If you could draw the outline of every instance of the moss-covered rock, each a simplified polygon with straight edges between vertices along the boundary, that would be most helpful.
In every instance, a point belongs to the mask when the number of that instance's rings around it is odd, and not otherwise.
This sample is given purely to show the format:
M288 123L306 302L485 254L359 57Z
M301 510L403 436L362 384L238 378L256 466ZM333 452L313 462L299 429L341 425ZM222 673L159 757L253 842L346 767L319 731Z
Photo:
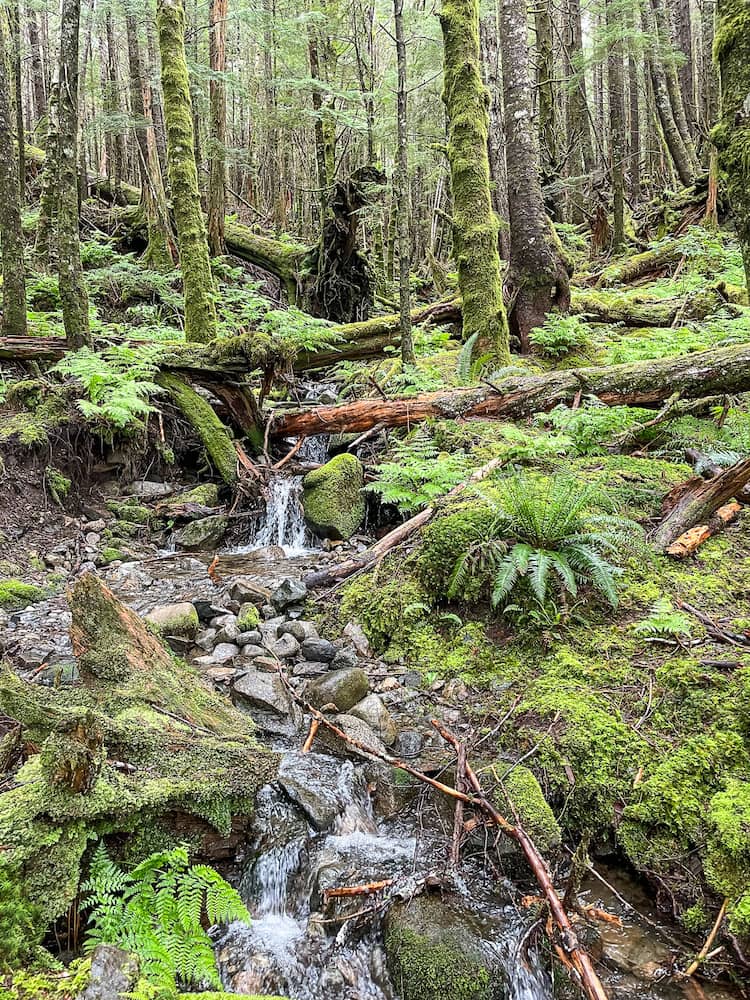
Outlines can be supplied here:
M728 912L731 931L744 937L750 937L750 780L738 778L729 778L723 791L717 792L710 801L708 819L709 833L705 866L708 881L714 890L731 901Z
M220 544L229 526L229 518L225 515L214 515L205 518L201 518L186 525L175 532L175 541L178 546L184 549L191 550L214 549Z
M536 778L530 770L523 766L514 766L502 779L502 791L511 805L521 824L544 856L548 859L560 847L562 840L561 830Z
M137 525L147 525L152 512L149 508L133 500L125 501L109 500L106 504L107 509L114 514L119 521Z
M0 608L7 610L17 610L40 600L44 597L44 592L41 587L18 580L11 579L0 581Z
M353 454L341 453L319 468L308 473L303 482L303 506L306 523L320 537L348 540L362 524L365 513L365 504L362 492L364 481L364 471L361 463Z
M253 603L244 603L241 607L237 617L237 624L242 632L246 632L254 630L260 624L260 614L258 609Z
M161 635L194 638L200 625L198 614L193 604L189 602L180 602L175 604L158 606L146 615L145 619L155 627Z
M403 1000L500 1000L505 995L503 982L484 951L486 930L477 917L458 903L450 904L436 897L424 895L391 907L386 922L385 944L388 966L396 990Z
M481 539L485 537L494 515L493 511L488 502L481 498L473 498L450 504L429 523L424 532L416 565L416 576L426 591L438 598L446 597L449 585L457 560ZM477 599L487 579L477 574L468 579L463 597L468 601Z
M185 504L194 504L207 507L215 507L219 505L219 486L213 483L207 483L196 486L189 490L166 499L163 504L167 509L171 506L177 506Z

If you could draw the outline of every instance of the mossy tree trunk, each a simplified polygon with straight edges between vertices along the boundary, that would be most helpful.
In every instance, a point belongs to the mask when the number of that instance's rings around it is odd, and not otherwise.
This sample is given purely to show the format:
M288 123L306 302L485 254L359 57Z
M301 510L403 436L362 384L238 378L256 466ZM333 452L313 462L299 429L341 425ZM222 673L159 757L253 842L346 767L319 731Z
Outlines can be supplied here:
M714 46L714 55L720 72L720 119L710 135L719 153L719 166L726 176L727 192L742 250L747 285L750 289L750 112L748 98L750 94L750 4L745 0L718 0L718 22Z
M621 252L624 246L624 170L625 148L625 121L622 12L619 5L621 0L606 0L605 9L609 46L607 60L610 121L609 143L613 209L613 228L612 249L615 254Z
M394 194L398 225L400 328L402 362L412 365L415 361L410 310L410 266L411 262L409 218L408 158L406 53L403 18L403 0L394 0L394 19L398 73L397 102L397 161L394 176Z
M226 89L223 76L226 70L226 22L228 14L228 0L212 0L210 7L209 60L213 76L210 81L210 116L209 175L207 205L209 249L215 257L225 253L224 223L226 195L226 164L225 159L226 131Z
M137 143L138 167L141 184L141 205L145 217L147 233L147 244L144 259L150 268L167 271L173 267L174 261L171 250L172 244L166 199L159 165L151 155L147 135L147 118L144 100L144 76L137 19L133 13L127 13L125 17L130 81L131 112L136 123L134 129Z
M215 339L217 330L214 283L211 272L205 222L202 214L194 147L193 118L184 40L185 14L182 0L158 0L157 19L162 65L162 84L168 152L169 176L183 280L185 301L185 336L188 341L205 342Z
M540 181L539 150L533 122L530 67L527 33L527 10L525 0L502 0L500 16L506 134L506 154L511 232L511 253L506 285L514 302L511 318L511 330L516 335L522 352L529 352L529 331L542 324L552 308L567 313L570 303L569 274L560 243L546 215Z
M191 387L184 379L172 374L159 375L158 381L168 392L172 400L197 433L205 449L206 455L227 485L233 486L237 480L237 453L227 428L222 424L210 404Z
M37 226L35 246L35 254L41 267L48 267L54 254L54 243L53 234L58 204L59 148L59 129L58 120L59 98L59 84L56 79L51 86L47 114L48 119L38 221Z
M454 254L458 269L458 281L463 301L463 333L465 339L476 334L483 350L490 349L501 364L509 362L509 330L503 300L497 237L498 225L492 207L487 146L488 124L488 95L482 81L479 63L479 0L444 0L440 16L444 45L444 100L448 117L448 155L451 173Z
M61 12L59 79L59 161L58 184L58 230L59 286L66 340L71 347L91 346L87 293L84 282L80 254L78 181L77 168L78 163L79 95L79 46L80 0L63 0Z
M499 48L497 11L493 9L483 14L480 24L480 44L483 78L489 94L489 117L488 154L491 184L492 205L499 221L498 247L501 259L508 260L510 252L510 234L504 138L505 134Z
M21 221L21 185L19 175L19 162L14 149L14 131L12 116L4 30L0 21L0 240L2 245L3 301L2 336L25 336L27 331L26 322L25 273L23 235ZM19 146L24 147L23 136L19 136Z

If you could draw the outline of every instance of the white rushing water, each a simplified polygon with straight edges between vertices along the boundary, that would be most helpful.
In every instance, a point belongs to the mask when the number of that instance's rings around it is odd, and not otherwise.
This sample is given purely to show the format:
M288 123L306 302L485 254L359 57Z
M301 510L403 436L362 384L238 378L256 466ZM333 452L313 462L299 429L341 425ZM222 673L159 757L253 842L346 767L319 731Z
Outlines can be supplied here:
M324 907L325 889L391 877L404 884L430 868L430 847L417 839L417 816L414 830L381 822L374 816L363 768L320 754L288 754L279 774L283 789L272 785L263 789L258 798L254 824L259 852L248 872L242 890L252 915L252 925L233 924L215 946L225 988L238 992L280 994L296 1000L399 1000L387 970L381 916L377 912L365 921L337 919L342 910ZM508 1000L547 1000L551 995L548 980L531 951L526 959L519 954L525 928L511 907L494 909L486 924L491 928L483 947L498 970L498 996ZM355 910L370 903L353 901Z

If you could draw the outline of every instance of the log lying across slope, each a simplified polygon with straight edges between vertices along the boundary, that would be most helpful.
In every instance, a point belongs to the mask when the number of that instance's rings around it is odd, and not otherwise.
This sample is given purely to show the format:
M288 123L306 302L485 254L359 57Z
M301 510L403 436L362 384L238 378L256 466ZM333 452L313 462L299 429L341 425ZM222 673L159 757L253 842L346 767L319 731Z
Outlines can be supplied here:
M276 416L272 428L273 435L288 436L311 435L339 432L363 432L379 424L386 427L407 426L431 418L488 418L512 420L550 409L559 404L571 404L579 395L595 397L605 405L657 406L679 390L682 398L700 398L707 395L750 391L750 345L742 345L671 358L597 368L584 368L533 375L514 376L493 387L487 386L434 392L390 400L366 399L344 404L291 411Z

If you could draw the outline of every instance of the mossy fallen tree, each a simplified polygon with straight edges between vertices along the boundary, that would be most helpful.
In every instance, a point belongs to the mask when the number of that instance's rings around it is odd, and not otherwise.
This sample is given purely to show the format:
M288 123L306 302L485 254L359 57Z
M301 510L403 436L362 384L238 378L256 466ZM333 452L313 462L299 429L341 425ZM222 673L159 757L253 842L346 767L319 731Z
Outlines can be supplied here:
M276 773L277 757L256 744L251 721L206 686L194 670L172 656L131 610L122 605L97 577L89 573L77 580L68 597L72 613L71 636L82 683L73 687L46 688L23 681L6 668L0 674L0 710L22 726L26 759L15 772L5 774L6 786L0 798L0 892L15 885L17 918L30 951L57 918L64 916L76 899L84 855L90 841L111 835L129 834L129 849L136 851L139 841L148 853L149 839L191 840L198 854L213 860L235 854L238 817L250 818L256 791Z
M720 393L736 393L750 390L750 345L741 345L678 357L597 368L593 367L509 377L496 385L426 393L399 399L363 399L351 403L290 411L275 417L271 432L279 437L342 432L363 432L379 424L385 427L407 426L431 418L456 419L484 418L513 420L549 410L560 404L571 404L581 393L595 397L604 405L657 406L678 391L682 398L697 398Z
M212 464L227 485L232 486L236 483L238 477L237 466L237 452L227 429L221 422L210 404L201 396L184 380L173 374L162 374L158 379L160 385L167 390L172 400L198 435Z

